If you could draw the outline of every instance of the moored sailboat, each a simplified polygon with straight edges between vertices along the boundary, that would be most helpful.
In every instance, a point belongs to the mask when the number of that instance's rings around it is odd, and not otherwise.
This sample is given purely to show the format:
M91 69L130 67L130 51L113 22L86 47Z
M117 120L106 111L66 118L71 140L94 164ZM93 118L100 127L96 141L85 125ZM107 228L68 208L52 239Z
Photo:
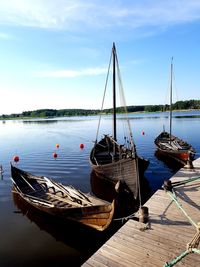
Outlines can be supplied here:
M170 80L170 100L169 121L169 132L164 131L159 134L156 138L154 142L159 152L163 154L163 155L172 159L182 164L183 165L187 165L188 167L192 167L192 160L194 159L195 155L195 151L193 147L185 141L176 136L172 135L172 104L173 76L173 59L172 57L170 72L171 79Z
M104 134L103 138L98 142L98 135L100 126L101 116L100 116L95 143L91 151L90 156L90 162L93 170L97 175L98 179L106 179L115 184L119 181L121 181L125 183L135 199L138 197L139 187L141 177L143 177L145 171L149 165L149 161L137 155L136 147L133 140L133 137L127 111L123 89L119 66L115 44L113 44L106 82L102 106L102 110L108 81L109 74L111 70L111 61L112 63L112 79L113 107L112 111L113 131L112 135L108 134ZM125 116L127 133L124 137L124 143L122 144L118 142L117 129L116 106L116 98L117 80L118 82L118 87L120 91L120 95L123 102L123 113Z

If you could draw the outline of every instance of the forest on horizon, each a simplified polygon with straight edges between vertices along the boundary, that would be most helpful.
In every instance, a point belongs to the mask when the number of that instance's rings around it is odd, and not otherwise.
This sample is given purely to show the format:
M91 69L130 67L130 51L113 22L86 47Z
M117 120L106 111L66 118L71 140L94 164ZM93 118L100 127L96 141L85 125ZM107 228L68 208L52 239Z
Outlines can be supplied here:
M110 109L103 109L102 112L98 109L58 109L60 110L52 109L42 109L31 111L25 111L21 113L16 113L10 114L8 115L4 114L0 116L0 119L23 118L36 118L41 117L39 118L53 117L74 116L82 116L97 115L101 113L105 114L109 114L112 113L112 108L108 108ZM157 112L168 111L170 107L169 105L140 105L138 106L127 106L126 108L128 113L137 112ZM172 104L172 110L196 110L200 109L200 100L187 100L183 101L177 101L176 103ZM124 107L117 107L116 110L117 113L124 113L125 111Z

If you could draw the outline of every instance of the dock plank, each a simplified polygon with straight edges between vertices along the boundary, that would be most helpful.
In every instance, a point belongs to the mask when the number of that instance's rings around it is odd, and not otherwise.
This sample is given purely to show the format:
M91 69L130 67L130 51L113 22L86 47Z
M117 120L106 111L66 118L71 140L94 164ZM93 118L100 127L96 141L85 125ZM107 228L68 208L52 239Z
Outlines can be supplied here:
M169 262L186 250L187 245L193 238L197 230L189 221L164 189L158 189L155 193L145 204L149 209L149 223L145 225L137 221L131 219L124 224L99 250L82 265L83 267L96 266L102 267L107 266L115 267L120 266L140 266L151 267L164 266L165 262ZM200 222L200 179L176 188L175 191L179 202L195 223ZM200 158L199 158L193 162L194 168L193 170L182 169L175 174L171 179L172 182L183 181L189 178L198 177L200 176ZM174 266L179 267L184 267L188 266L195 267L200 266L200 255L196 253L191 253L185 257Z

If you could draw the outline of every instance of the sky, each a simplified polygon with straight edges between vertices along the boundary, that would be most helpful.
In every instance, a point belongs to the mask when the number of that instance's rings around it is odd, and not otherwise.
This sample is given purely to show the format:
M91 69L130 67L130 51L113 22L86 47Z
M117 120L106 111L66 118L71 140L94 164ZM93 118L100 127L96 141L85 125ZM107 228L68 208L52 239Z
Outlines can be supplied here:
M0 115L46 108L55 109L81 108L86 109L97 109L101 108L108 66L113 42L115 42L120 68L122 81L127 105L148 105L165 104L168 100L171 58L173 57L174 75L174 102L181 100L199 99L200 79L200 0L194 0L108 0L104 1L100 0L8 0L0 2ZM111 107L110 96L108 92L104 108Z

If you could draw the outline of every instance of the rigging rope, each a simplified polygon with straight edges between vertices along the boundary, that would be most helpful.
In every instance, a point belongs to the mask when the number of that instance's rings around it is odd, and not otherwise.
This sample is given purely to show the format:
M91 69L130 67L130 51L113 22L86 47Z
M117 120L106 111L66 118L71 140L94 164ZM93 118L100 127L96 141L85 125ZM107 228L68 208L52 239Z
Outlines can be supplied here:
M136 157L136 169L137 183L138 192L139 198L139 208L143 207L142 206L141 191L140 183L139 174L138 158L139 157Z
M118 80L120 88L119 93L120 91L120 96L122 100L124 110L127 124L128 126L128 131L130 136L130 140L129 140L131 147L131 148L133 155L131 156L134 156L136 161L136 175L137 187L139 198L139 205L140 209L142 205L141 194L140 182L139 175L138 158L137 156L136 149L133 139L133 134L131 128L130 121L128 117L128 113L126 103L123 86L122 81L121 74L119 66L118 58L116 53L116 63L118 76Z
M116 63L118 76L118 80L120 88L119 93L120 91L120 97L121 97L124 109L126 120L128 128L128 131L130 136L130 140L129 140L131 147L130 147L132 151L133 155L131 156L135 157L136 163L136 176L137 187L139 199L139 205L140 209L142 205L141 194L140 182L139 175L138 158L137 156L136 149L133 139L133 134L131 128L130 121L128 117L128 113L127 108L124 91L122 81L121 74L120 70L119 65L117 54L116 55Z
M177 182L171 183L171 181L169 180L164 183L163 187L166 192L175 203L178 207L183 213L194 227L195 227L197 231L192 239L187 245L187 250L182 253L170 262L168 263L167 261L164 266L165 267L171 267L173 266L180 261L186 256L191 253L196 253L200 254L200 250L198 249L197 248L200 242L200 222L196 223L193 220L187 213L179 202L175 193L174 188L177 187L184 185L190 182L195 181L200 179L200 175L199 177L191 178L184 181Z
M120 71L119 66L117 55L116 54L116 59L117 65L116 63L117 67L118 77L120 87L121 91L120 89L121 97L123 102L124 108L125 113L128 126L128 128L130 135L130 140L132 147L133 150L134 148L134 151L136 154L135 147L133 140L133 134L131 128L130 122L128 117L128 113L126 103L123 87L122 82L121 75Z
M97 131L96 135L96 139L95 141L96 143L98 138L100 125L101 122L102 112L104 104L106 92L108 81L110 70L112 58L112 53L111 51L110 62L109 60L109 65L107 73L105 86L104 91L103 98L102 102L100 115L98 123Z

